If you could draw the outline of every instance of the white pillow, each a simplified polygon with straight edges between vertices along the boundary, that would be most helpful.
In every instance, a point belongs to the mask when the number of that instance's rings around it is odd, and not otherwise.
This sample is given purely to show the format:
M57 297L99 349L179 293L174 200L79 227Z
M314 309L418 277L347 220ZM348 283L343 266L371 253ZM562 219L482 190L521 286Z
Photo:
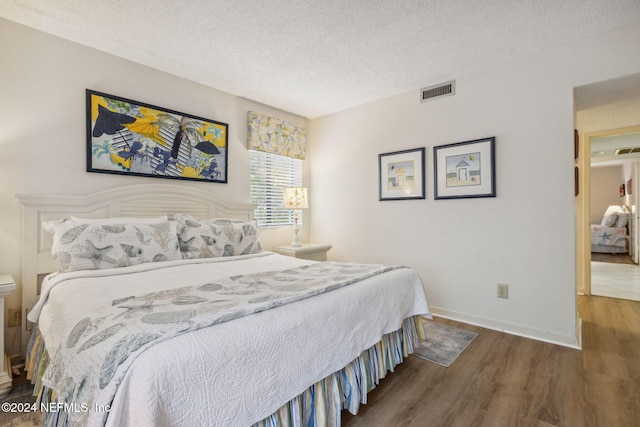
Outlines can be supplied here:
M628 216L625 214L620 213L622 214L618 214L617 219L615 225L615 227L620 228L626 227L628 220Z
M43 223L44 228L53 234L52 254L56 262L58 271L63 272L82 270L89 270L122 267L150 262L164 261L182 259L177 236L177 222L169 221L150 223L121 223L79 222L68 219Z
M617 215L616 213L604 216L602 220L601 225L608 227L614 227L616 223L617 219Z
M201 220L189 215L175 214L174 218L180 224L178 237L183 258L207 258L253 254L263 251L259 240L257 223L255 220L245 221L234 219L226 219L218 218Z

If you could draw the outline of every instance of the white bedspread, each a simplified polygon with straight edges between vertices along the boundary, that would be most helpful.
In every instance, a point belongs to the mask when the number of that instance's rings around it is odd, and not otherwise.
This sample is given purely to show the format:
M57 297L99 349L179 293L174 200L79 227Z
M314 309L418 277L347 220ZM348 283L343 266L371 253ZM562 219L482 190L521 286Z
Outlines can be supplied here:
M430 314L421 281L415 270L398 269L331 292L182 335L157 344L138 356L124 378L109 411L106 425L157 426L189 426L194 425L247 426L266 417L314 383L343 367L386 334L399 328L404 318L417 314ZM40 312L39 325L48 347L53 348L65 339L68 332L85 315L75 307L88 307L95 301L110 301L132 291L138 294L193 284L194 277L201 277L202 283L235 275L277 270L313 263L269 253L252 256L167 263L167 268L145 265L113 270L115 276L104 276L104 271L65 273L44 284L42 301L47 303L35 308L30 315L32 322Z
M597 224L591 224L590 227L591 244L595 246L613 246L622 248L626 248L627 242L627 227L609 227Z

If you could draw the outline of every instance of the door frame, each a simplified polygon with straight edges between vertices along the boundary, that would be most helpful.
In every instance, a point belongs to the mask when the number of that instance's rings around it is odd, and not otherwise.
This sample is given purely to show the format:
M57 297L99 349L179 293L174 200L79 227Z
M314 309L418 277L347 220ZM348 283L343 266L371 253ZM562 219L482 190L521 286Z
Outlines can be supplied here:
M640 258L640 221L638 209L640 200L639 192L637 186L639 182L640 173L639 169L640 165L640 158L632 164L632 183L635 183L636 191L632 191L631 204L630 221L631 223L629 227L630 233L630 250L633 262L638 265Z

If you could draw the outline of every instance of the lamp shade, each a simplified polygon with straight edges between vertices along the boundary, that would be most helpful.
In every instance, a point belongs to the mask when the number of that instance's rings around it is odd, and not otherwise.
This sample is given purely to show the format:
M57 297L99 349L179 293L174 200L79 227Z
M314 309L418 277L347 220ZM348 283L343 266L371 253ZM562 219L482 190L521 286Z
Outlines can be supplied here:
M291 188L284 188L284 195L283 208L288 209L307 209L308 207L307 188L295 187Z

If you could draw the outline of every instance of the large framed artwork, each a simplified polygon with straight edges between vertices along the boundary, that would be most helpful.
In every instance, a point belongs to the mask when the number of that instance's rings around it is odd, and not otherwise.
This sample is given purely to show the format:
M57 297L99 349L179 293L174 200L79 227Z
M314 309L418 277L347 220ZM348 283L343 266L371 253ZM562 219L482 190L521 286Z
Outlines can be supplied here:
M463 198L496 197L495 139L494 137L462 142L434 147L434 199L452 199Z
M228 151L228 124L135 101L86 89L87 126L87 171L92 172L227 183Z
M425 199L425 147L415 149L379 154L379 200L395 200L418 199Z

